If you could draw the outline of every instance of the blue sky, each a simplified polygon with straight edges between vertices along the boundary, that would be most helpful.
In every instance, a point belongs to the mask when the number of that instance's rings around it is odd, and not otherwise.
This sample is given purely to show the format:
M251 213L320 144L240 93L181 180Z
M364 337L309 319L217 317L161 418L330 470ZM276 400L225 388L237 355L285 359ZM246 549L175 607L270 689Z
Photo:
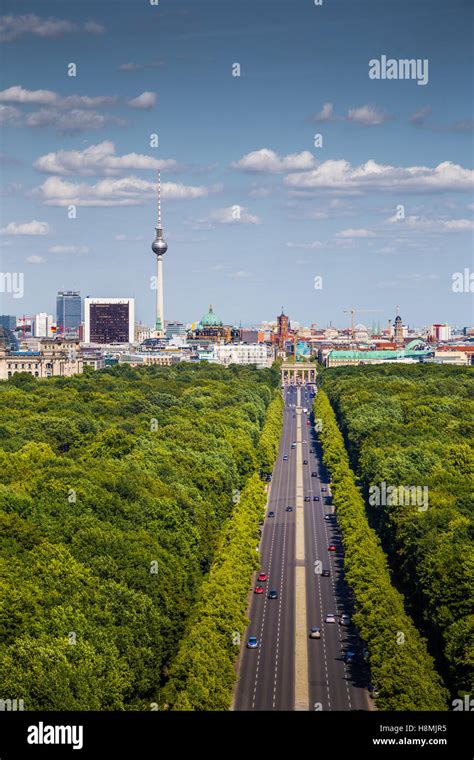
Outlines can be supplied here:
M135 296L138 319L153 324L154 292L149 288L155 260L150 248L154 234L156 170L162 170L164 229L169 248L165 258L165 314L168 319L196 320L211 301L224 322L249 324L274 317L282 308L301 323L346 325L345 307L375 310L356 319L365 323L393 318L397 304L406 323L416 326L444 320L460 326L472 323L472 293L452 293L452 273L473 268L472 113L472 11L469 0L324 0L320 8L310 0L238 0L162 0L154 7L146 0L101 0L74 2L3 0L0 33L3 77L0 87L2 201L0 238L3 272L25 272L24 298L2 293L1 313L54 312L56 290L79 288L83 296ZM424 87L413 80L373 80L368 77L369 60L381 57L428 60L429 81ZM150 147L150 134L159 134L159 148ZM78 217L68 219L68 205L75 204ZM71 61L77 65L77 76L66 76ZM323 147L314 147L314 134L322 134ZM232 64L240 63L240 77L232 76ZM396 219L397 206L404 206L405 219ZM322 289L313 288L316 276L322 277Z

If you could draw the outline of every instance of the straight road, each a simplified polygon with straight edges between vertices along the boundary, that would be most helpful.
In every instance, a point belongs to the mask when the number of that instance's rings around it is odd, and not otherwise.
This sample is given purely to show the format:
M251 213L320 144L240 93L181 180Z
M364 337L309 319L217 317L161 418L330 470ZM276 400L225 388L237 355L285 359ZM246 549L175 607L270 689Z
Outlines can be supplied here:
M243 646L252 635L259 641L256 649L243 648L234 702L234 710L353 710L370 709L367 688L368 676L363 661L361 646L354 627L339 625L341 613L351 613L351 595L343 576L343 560L336 518L332 513L330 490L321 460L321 451L313 433L314 422L311 412L313 398L310 387L285 386L284 424L277 461L274 470L260 548L260 570L268 575L263 594L252 594L249 613L250 622ZM314 626L321 627L321 639L309 639L309 629ZM347 651L355 652L357 660L347 665L342 655ZM325 623L326 614L336 614L336 623ZM277 599L268 599L269 590L277 590ZM336 545L338 552L327 551L330 544ZM322 569L330 570L330 577L321 576ZM258 585L256 573L253 588Z

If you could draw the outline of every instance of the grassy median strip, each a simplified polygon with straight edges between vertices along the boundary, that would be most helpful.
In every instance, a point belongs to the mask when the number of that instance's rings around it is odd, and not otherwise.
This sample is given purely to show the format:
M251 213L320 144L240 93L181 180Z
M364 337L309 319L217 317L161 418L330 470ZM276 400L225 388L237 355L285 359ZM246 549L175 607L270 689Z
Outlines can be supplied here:
M264 514L266 499L265 485L255 472L247 481L223 530L221 543L207 578L202 584L199 598L171 669L169 681L164 691L164 701L170 710L212 711L229 709L236 677L234 663L242 642L242 636L248 623L246 616L249 585L252 574L258 567L259 558L255 548L259 538L258 525ZM283 423L283 404L280 394L269 405L259 444L258 453L262 471L271 471L276 456Z
M424 640L405 611L403 597L392 585L386 557L376 534L369 526L362 497L356 485L355 479L333 409L324 391L319 390L314 401L314 413L319 422L318 427L323 450L323 460L332 477L331 490L339 524L342 532L345 555L344 564L346 577L354 593L356 610L354 622L368 650L372 678L378 692L377 705L382 710L446 710L448 694L429 654Z

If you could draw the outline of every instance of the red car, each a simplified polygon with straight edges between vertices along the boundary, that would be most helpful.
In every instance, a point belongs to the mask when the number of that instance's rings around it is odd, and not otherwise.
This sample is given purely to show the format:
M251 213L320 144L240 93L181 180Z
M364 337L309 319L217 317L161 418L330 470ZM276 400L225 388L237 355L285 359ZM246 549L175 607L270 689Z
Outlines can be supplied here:
M337 547L333 544L332 544L328 546L328 551L333 552L337 551Z
M258 581L263 582L267 581L267 574L262 572L258 574Z
M262 586L256 586L254 590L254 593L257 594L263 594L264 590Z

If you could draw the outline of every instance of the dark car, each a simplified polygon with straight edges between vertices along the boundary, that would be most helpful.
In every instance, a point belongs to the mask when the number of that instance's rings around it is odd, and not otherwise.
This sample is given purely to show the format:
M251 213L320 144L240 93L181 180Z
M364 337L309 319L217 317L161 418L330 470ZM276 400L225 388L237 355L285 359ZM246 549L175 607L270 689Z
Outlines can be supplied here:
M310 496L305 496L304 499L305 502L310 502L311 500Z
M306 460L303 460L303 465L307 465L308 464L308 460L304 459Z
M273 511L269 511L268 513L268 517L273 517L275 516L275 512Z
M291 512L293 511L293 507L291 506L287 506L286 508L286 512Z
M329 577L330 575L330 570L328 569L323 569L321 573L322 576L325 577Z
M355 653L352 651L346 651L343 656L344 661L346 664L350 664L354 662L355 660Z
M277 599L278 597L278 592L275 590L270 590L269 594L268 595L268 599Z
M288 455L284 455L283 457L283 461L287 461L288 459Z
M247 644L247 648L254 649L258 648L258 641L256 637L254 636L252 636L248 638Z
M316 495L313 497L313 501L320 501L320 497Z
M319 474L315 471L314 470L311 474L312 477L317 477L318 475Z

